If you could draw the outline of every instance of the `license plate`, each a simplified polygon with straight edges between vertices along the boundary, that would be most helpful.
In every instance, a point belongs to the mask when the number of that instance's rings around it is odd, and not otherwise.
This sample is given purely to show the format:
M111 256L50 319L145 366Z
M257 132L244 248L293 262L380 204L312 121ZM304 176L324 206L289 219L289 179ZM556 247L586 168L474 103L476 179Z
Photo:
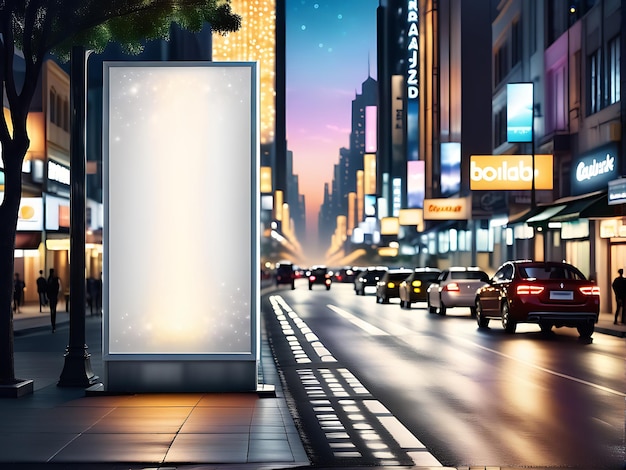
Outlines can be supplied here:
M573 300L573 291L551 291L550 294L550 299L553 300Z

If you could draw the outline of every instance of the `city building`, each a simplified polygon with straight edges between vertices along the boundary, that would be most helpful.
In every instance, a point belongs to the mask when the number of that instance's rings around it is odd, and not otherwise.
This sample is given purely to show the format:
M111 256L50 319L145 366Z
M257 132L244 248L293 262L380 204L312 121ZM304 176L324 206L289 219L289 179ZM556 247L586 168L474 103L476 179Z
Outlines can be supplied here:
M515 258L529 257L538 259L565 260L577 266L588 276L596 280L604 293L611 293L610 283L618 268L623 268L626 255L625 200L621 197L624 172L623 113L621 99L622 72L621 51L624 40L622 2L614 0L560 2L508 0L500 2L493 26L493 72L494 154L549 154L553 156L553 189L547 192L537 191L536 206L519 192L509 192L505 243L511 247L510 254ZM533 83L533 140L525 144L511 143L506 140L506 109L508 84ZM612 295L602 295L601 312L614 310ZM525 205L528 210L519 212Z

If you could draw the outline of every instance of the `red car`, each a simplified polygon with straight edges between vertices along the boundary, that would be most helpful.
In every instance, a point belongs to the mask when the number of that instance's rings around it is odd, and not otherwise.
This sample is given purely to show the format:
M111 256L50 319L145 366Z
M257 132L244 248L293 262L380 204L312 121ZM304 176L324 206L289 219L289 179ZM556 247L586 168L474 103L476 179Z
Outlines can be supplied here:
M507 261L499 268L490 280L488 285L478 289L476 296L476 315L478 326L483 329L488 326L490 319L500 319L506 332L515 333L517 323L537 323L543 332L549 332L554 327L576 327L581 338L591 338L599 316L600 290L596 284L586 279L580 270L569 263L544 261Z

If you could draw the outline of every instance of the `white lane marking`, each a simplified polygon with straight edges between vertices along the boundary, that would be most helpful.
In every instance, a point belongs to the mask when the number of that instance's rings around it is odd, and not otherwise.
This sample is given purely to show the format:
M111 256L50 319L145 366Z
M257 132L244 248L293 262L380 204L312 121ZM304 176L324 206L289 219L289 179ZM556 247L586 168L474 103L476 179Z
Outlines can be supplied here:
M357 317L346 311L340 308L329 304L326 306L352 323L356 326L362 329L368 333L375 336L387 336L390 334L386 332Z
M509 359L554 376L560 377L565 379L585 385L622 397L626 397L626 393L597 384L572 376L539 366L515 357L478 344L469 340L460 339L476 347ZM389 336L390 334L384 331L333 305L327 305L329 308L347 319L357 326L373 335L384 336Z
M549 369L533 364L529 362L495 350L465 339L459 338L476 347L492 353L520 363L537 370L559 377L585 385L622 397L626 397L625 393L597 384Z

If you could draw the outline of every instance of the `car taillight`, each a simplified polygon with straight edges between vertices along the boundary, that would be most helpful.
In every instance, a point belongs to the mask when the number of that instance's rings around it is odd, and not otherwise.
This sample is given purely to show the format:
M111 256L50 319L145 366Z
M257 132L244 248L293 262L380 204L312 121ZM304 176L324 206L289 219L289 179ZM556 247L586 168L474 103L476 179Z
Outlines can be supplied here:
M422 284L420 280L415 280L412 282L412 286L415 287L420 287Z
M580 287L579 289L582 294L587 295L592 295L599 296L600 294L600 288L597 286L588 286L584 287Z
M544 291L544 287L540 286L532 285L527 285L521 284L523 285L518 285L516 291L517 295L537 295Z
M312 275L312 276L309 277L310 281L315 281L316 277Z
M387 288L391 289L395 287L395 286L394 282L388 282L387 287Z
M454 282L447 284L444 288L444 290L451 291L460 291L460 289L458 283Z

